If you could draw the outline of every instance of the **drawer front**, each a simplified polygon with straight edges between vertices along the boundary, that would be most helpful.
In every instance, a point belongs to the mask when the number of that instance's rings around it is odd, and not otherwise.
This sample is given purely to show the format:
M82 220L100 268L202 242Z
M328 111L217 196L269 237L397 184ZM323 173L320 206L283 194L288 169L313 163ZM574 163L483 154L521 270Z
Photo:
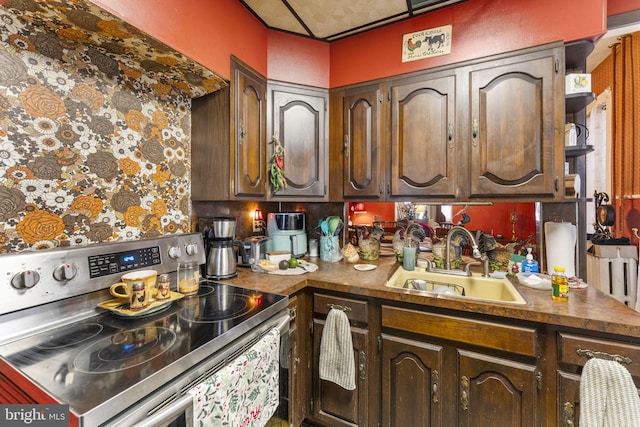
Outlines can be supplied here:
M366 301L352 299L315 293L314 296L314 313L323 314L327 314L332 307L344 309L349 320L366 323L368 322L368 307Z
M581 354L586 350L592 352L606 353L608 355L617 355L630 360L630 363L622 363L634 377L640 377L640 345L631 344L615 341L591 337L582 336L565 333L558 333L558 358L559 362L582 366L587 362L588 356Z
M457 317L382 305L382 328L386 327L480 346L530 356L537 356L537 330L530 328L504 325L496 323L466 319Z

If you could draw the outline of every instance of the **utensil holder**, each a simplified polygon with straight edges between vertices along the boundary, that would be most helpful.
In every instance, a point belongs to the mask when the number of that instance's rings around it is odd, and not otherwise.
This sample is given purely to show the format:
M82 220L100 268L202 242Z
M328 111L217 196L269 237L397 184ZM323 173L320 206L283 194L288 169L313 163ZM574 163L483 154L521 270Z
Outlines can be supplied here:
M339 236L320 236L320 258L322 261L333 262L337 262L341 260L342 256L340 252L339 240Z

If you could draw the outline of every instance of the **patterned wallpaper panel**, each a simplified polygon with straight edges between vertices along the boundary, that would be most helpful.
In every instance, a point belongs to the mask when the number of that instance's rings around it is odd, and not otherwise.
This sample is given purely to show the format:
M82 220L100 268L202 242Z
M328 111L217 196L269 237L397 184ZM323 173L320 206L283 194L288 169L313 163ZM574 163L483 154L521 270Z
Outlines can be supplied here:
M113 34L118 40L136 44L141 36L128 27L86 8L78 1L10 0L0 11L0 253L65 246L83 245L114 240L129 240L191 231L190 174L190 111L192 90L204 81L201 77L193 86L168 83L163 75L143 72L126 56L116 57L111 54L119 49L117 44L109 44L109 50L82 42L90 38L84 30L60 24L58 16L42 8L41 4L66 5L66 19L87 28L91 26ZM42 30L43 21L34 26L30 12L35 10L49 18L51 32ZM153 69L151 58L145 66Z

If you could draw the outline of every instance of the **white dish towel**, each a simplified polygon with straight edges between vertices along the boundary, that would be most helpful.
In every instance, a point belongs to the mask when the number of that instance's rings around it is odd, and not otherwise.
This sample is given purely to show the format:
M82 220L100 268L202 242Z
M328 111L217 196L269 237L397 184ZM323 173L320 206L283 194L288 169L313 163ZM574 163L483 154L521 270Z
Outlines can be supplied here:
M221 426L240 427L263 427L273 415L279 403L279 352L280 334L278 329L274 328L253 346L235 359L231 363L212 375L203 382L189 391L193 399L193 415L194 425L200 427L217 427Z
M585 365L581 376L580 389L580 427L635 427L640 426L640 399L632 378L629 372L623 365L616 361L590 358Z
M332 308L328 313L326 322L322 333L319 359L319 375L321 379L335 383L347 390L353 390L356 388L355 383L355 364L353 346L349 321L347 315L343 310Z

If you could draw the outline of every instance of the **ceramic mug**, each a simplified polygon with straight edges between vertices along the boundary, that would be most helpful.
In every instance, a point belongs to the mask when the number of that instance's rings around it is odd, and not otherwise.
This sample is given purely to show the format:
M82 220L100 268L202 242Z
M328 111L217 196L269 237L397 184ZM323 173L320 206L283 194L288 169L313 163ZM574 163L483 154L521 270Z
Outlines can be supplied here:
M124 274L121 278L121 282L113 284L110 288L110 293L115 297L130 300L132 295L134 282L144 282L144 296L139 305L146 306L155 297L156 291L157 270L140 270L138 271L134 271ZM138 295L139 300L143 295Z

